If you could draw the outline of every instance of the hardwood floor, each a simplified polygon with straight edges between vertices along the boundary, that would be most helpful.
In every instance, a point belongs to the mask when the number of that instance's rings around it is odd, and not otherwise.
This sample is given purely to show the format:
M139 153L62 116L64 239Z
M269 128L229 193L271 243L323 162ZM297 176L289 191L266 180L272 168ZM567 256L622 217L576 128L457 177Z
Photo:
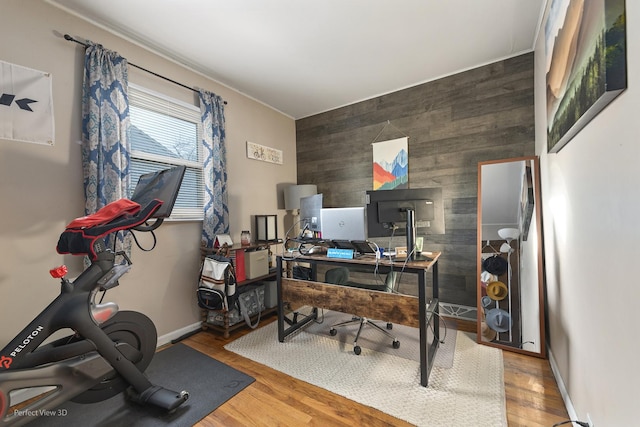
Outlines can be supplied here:
M256 381L199 422L196 426L355 426L410 426L410 424L378 411L299 380L225 350L224 345L249 332L248 328L236 331L228 340L215 332L205 331L194 335L181 342L254 377ZM509 352L503 352L507 418L509 426L549 427L558 422L567 420L568 416L551 370L548 361ZM458 323L457 328L461 330L474 331L473 326ZM275 315L261 321L261 326L276 320Z

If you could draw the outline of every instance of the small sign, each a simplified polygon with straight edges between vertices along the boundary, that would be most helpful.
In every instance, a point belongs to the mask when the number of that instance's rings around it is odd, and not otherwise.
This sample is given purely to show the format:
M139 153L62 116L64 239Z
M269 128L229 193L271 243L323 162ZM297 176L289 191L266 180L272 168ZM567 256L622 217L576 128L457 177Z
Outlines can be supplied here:
M407 247L405 246L403 247L395 247L396 258L401 259L407 258Z
M283 164L283 152L280 150L247 141L247 158L278 164Z
M225 244L229 245L227 246L232 246L233 244L232 240L229 234L220 234L215 236L214 244L214 248L218 248L221 247Z
M354 255L354 250L350 249L328 248L327 253L327 257L330 258L351 259L353 259Z

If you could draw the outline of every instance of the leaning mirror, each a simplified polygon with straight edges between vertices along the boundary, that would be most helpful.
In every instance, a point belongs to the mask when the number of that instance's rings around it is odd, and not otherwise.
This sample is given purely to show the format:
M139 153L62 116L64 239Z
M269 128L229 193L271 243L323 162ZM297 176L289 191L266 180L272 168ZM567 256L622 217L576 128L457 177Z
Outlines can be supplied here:
M544 298L542 248L542 232L539 175L539 162L536 156L478 163L478 240L477 244L478 306L478 342L508 350L546 358L544 312Z

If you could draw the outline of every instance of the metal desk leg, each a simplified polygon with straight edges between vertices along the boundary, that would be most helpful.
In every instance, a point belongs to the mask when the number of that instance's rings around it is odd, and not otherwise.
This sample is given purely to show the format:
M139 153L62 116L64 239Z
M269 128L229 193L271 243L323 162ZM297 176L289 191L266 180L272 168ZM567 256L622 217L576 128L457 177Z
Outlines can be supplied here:
M427 332L428 328L427 319L426 280L426 271L424 271L418 275L418 286L419 308L419 324L420 346L420 372L421 378L420 382L422 386L426 387L428 384L429 369L428 362L428 351Z
M440 339L440 333L439 326L440 322L439 305L439 299L438 266L438 262L435 262L432 268L432 297L435 302L434 309L433 319L434 325L433 332L434 330L434 340L439 347Z
M278 323L278 338L279 342L284 342L285 337L284 324L284 305L282 297L282 258L278 256L276 260L277 260L277 279L276 277L277 285L277 289Z
M420 356L421 386L428 386L428 380L439 344L440 339L439 334L439 311L438 288L438 266L437 261L432 265L433 282L432 283L432 303L427 303L426 281L427 269L418 275L419 312L420 330L419 328L420 338ZM429 322L433 321L433 330L434 336L432 344L429 346L427 333L429 328ZM429 317L428 307L432 307L433 313Z
M282 258L277 257L277 276L276 280L277 284L278 328L278 339L281 343L285 341L286 337L310 323L318 318L318 308L313 308L311 315L307 316L302 320L298 320L297 315L295 312L293 322L285 316L282 285ZM285 323L290 324L285 330Z

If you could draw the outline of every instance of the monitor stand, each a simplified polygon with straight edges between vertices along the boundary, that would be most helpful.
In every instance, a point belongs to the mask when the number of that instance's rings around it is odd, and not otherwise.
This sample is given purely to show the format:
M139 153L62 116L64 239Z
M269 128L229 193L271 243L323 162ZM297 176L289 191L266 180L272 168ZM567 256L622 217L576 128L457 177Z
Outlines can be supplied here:
M408 256L410 261L432 261L433 259L426 256L421 255L416 252L416 236L415 215L415 211L412 209L406 209L407 216L406 227L406 243Z

